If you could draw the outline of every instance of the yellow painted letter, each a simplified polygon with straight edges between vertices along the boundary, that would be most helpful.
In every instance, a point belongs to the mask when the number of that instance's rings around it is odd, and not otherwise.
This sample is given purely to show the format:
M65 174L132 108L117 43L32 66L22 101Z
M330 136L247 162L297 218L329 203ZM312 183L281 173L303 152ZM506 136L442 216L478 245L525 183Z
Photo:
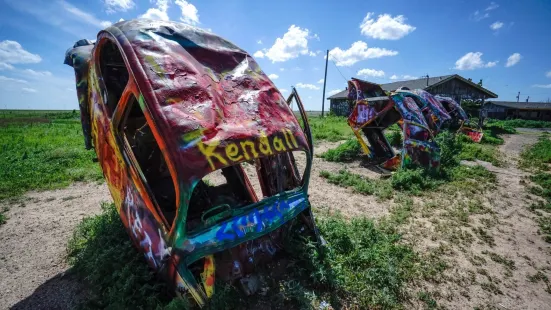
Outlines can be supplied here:
M288 129L283 129L283 131L287 145L289 149L297 148L298 146L298 145L294 136L292 132ZM289 143L289 138L293 144L292 146L290 142ZM293 146L294 144L294 148Z
M264 133L262 133L260 138L259 145L259 150L265 155L272 155L273 153L268 139Z
M280 138L276 137L274 137L273 142L274 149L279 152L282 151L286 151L286 149L284 145L282 140Z
M223 165L227 165L227 161L225 160L223 156L222 156L216 152L215 153L216 148L219 144L219 142L217 141L210 144L212 145L208 145L204 144L201 140L198 144L199 149L207 159L212 169L212 170L216 170L216 168L211 158L212 157L214 157L218 159Z
M241 155L239 155L239 151L238 146L234 143L230 143L226 146L225 150L226 156L231 160L235 162L240 160L244 157Z
M257 158L258 156L258 154L255 148L255 146L253 142L249 141L241 141L240 144L243 150L243 154L244 154L246 160L247 160L251 159L247 151L246 146L249 146L250 149L252 154L253 158Z

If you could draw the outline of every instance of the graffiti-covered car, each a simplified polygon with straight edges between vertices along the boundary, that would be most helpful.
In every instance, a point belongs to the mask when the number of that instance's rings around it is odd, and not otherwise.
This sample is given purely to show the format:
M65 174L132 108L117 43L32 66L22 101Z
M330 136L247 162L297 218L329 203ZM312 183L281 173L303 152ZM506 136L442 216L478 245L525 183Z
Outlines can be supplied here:
M440 149L434 140L432 131L427 123L418 103L422 98L411 92L394 92L387 95L379 85L354 78L348 82L348 98L354 106L348 120L348 122L359 142L364 152L371 162L384 168L394 170L401 166L406 167L417 166L432 170L438 170L440 163ZM403 144L400 152L396 153L382 132L396 122L402 127Z
M319 239L308 199L308 185L312 162L312 140L304 108L298 103L302 118L300 123L279 91L249 54L228 41L210 32L187 25L168 21L132 20L117 23L99 32L96 42L81 40L66 52L65 63L74 68L86 148L94 148L116 207L127 230L136 247L143 252L150 267L163 276L180 296L192 298L201 307L213 294L215 280L219 279L242 287L248 295L259 289L256 280L257 267L271 263L284 250L283 237L297 229Z
M478 125L471 122L467 114L464 110L453 98L441 96L434 96L442 105L451 117L450 129L456 130L468 136L472 140L477 143L481 141L483 136L482 129Z

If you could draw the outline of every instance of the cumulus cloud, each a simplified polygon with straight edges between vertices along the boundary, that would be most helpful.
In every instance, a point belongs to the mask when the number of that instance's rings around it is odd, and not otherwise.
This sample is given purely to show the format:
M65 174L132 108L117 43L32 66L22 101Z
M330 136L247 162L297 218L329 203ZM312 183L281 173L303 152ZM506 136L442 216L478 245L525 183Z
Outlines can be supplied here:
M192 4L187 1L183 0L175 0L175 4L180 7L181 13L181 15L180 20L184 22L192 25L196 25L200 23L199 21L199 17L197 8Z
M382 77L385 75L384 71L365 68L358 71L357 74L358 76L373 77Z
M5 76L1 76L0 74L0 81L5 82L10 82L26 84L29 83L25 80L19 79L7 77Z
M343 90L335 89L328 92L329 95L333 95L338 93L342 91Z
M168 21L169 19L167 12L168 10L169 4L169 0L157 0L156 3L156 7L152 8L150 8L143 14L138 17L140 18L151 19Z
M35 77L45 77L52 76L52 73L48 71L37 71L30 69L26 69L22 71L28 75Z
M482 59L483 53L479 52L469 52L456 61L454 68L458 70L472 70L480 68L488 67L492 67L496 65L498 61L485 63Z
M378 16L376 20L373 18L374 14L373 12L369 12L360 24L361 34L377 39L388 40L397 40L405 36L415 30L417 28L406 23L406 18L402 15L400 15L393 17L389 14L383 14Z
M259 44L263 44L262 41L263 40L257 40L257 42L255 43Z
M316 35L311 36L309 30L305 28L301 28L292 24L282 38L277 38L274 44L270 48L255 52L254 56L259 58L266 57L274 63L277 62L282 62L296 58L301 55L306 55L315 56L316 52L309 51L308 46L308 40L312 38L317 38Z
M320 79L317 83L319 84L323 84L324 83L324 79Z
M288 93L288 90L286 89L280 89L278 90L282 93Z
M280 77L276 74L271 74L267 76L272 80L278 79Z
M349 49L343 50L338 47L334 48L329 52L329 56L330 60L335 61L337 66L350 66L354 64L359 61L367 59L384 57L385 56L394 56L398 54L398 51L389 50L382 48L368 48L367 43L362 41L358 41L353 43Z
M509 56L507 60L506 67L510 67L515 65L520 61L522 57L521 54L517 53L513 53L513 54Z
M491 29L496 31L497 30L503 27L504 23L497 21L490 25L490 27Z
M297 83L296 86L296 88L304 89L319 90L320 88L318 86L311 84Z
M42 60L40 56L36 54L33 54L25 50L18 42L9 40L0 41L0 64L4 64L0 67L7 69L13 69L13 65L12 67L11 64L17 64L38 63Z
M135 6L135 4L133 0L104 0L104 4L106 9L106 12L109 14L117 12L125 12L131 9Z
M37 91L38 90L31 88L27 88L25 87L20 90L30 93L36 93Z
M494 2L489 3L491 4L484 10L489 11L494 10L498 8L500 6Z
M547 77L551 78L551 71L549 71L546 73L546 77Z
M394 76L393 74L390 78L391 80L395 80L399 78L398 76L394 74Z
M532 85L532 87L543 88L547 88L551 89L551 84L541 85L543 84L534 84L536 85Z

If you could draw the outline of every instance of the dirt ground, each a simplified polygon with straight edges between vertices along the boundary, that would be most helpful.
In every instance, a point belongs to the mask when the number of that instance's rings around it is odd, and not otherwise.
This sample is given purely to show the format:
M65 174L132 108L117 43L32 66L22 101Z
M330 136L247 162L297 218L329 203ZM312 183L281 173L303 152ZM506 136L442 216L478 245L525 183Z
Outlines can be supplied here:
M453 220L441 220L451 213L459 197L444 197L445 193L436 193L428 198L416 199L417 212L404 230L406 239L420 251L426 253L437 251L448 266L440 283L414 283L411 290L429 292L439 304L450 309L551 309L551 294L543 281L530 281L528 277L540 272L551 278L551 248L538 234L538 226L527 207L538 198L528 194L524 183L527 174L516 167L517 157L525 145L535 143L540 131L522 131L521 134L504 136L506 143L500 148L505 163L503 167L496 167L484 162L479 163L497 174L498 184L493 190L486 192L480 200L485 212L470 215L466 224L459 225ZM19 203L8 205L7 222L0 227L0 309L71 309L86 291L71 275L66 262L66 244L74 228L82 217L99 213L101 201L111 201L106 185L76 184L61 190L28 193ZM378 174L360 166L358 162L349 164L329 163L315 156L313 165L309 195L316 212L327 213L340 212L347 217L363 215L376 218L386 215L394 204L391 200L381 202L371 196L367 196L330 184L319 176L321 169L335 172L344 168L371 178L379 178ZM323 143L315 145L315 154L319 154L339 143ZM477 236L472 238L455 239L459 231L460 236ZM411 306L418 309L424 306L420 303Z

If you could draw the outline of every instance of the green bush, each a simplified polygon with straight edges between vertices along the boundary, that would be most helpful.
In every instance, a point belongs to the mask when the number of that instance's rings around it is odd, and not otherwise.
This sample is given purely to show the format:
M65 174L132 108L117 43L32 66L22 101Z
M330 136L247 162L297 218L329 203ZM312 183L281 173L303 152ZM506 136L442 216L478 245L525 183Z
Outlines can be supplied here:
M425 169L421 168L415 169L401 169L392 174L390 181L393 188L398 190L405 191L409 191L415 193L419 193L423 190L436 188L442 182L431 177L429 173Z
M463 144L461 153L459 155L459 159L473 161L478 159L479 160L489 162L496 166L500 166L502 162L498 157L499 153L495 148L473 143L469 144Z
M401 131L388 131L385 134L386 139L387 139L391 146L398 148L402 148L403 144L402 135Z
M362 151L361 146L357 139L350 139L345 142L337 147L329 150L319 156L323 158L328 161L335 162L344 162L351 161L358 158Z
M459 164L459 160L457 156L462 150L463 143L463 139L467 138L470 142L471 140L463 135L454 136L456 135L447 131L444 131L438 135L435 139L441 150L440 157L440 161L441 169L446 169L450 167L454 167Z

